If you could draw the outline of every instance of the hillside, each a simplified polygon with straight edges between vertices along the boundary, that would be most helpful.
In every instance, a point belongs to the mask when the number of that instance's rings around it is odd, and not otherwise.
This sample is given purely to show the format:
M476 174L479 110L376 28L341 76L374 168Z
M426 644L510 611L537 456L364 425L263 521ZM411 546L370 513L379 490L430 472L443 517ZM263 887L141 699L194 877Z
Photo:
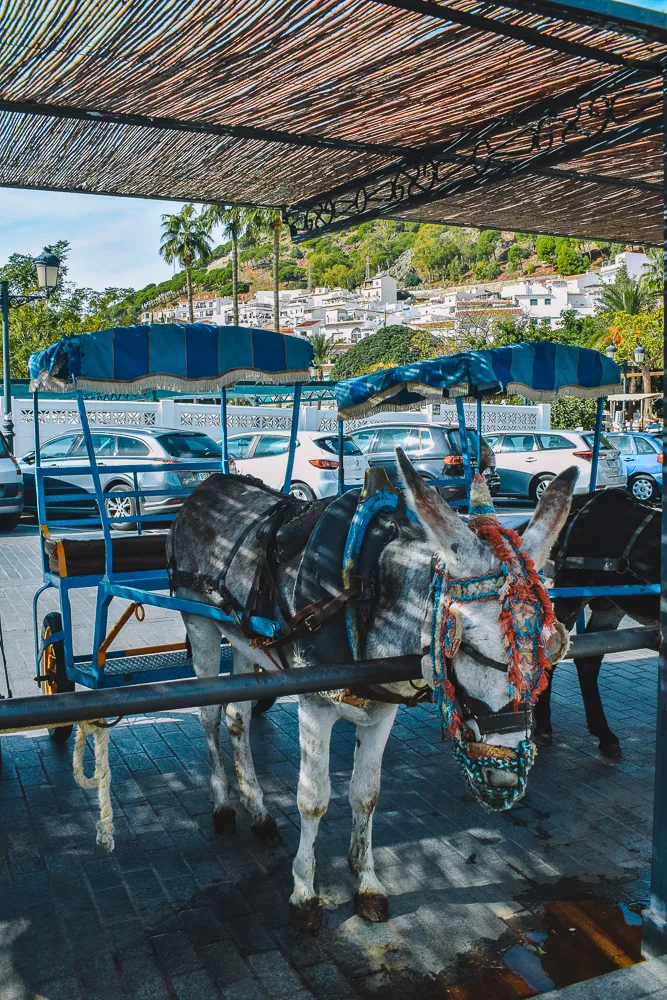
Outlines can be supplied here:
M281 239L280 288L292 289L321 286L354 288L360 285L368 272L388 271L396 276L400 287L410 290L461 286L468 283L511 280L523 275L575 274L581 273L622 249L622 245L525 234L380 220L363 224L351 230L293 245L284 229ZM246 297L272 287L273 244L267 238L249 234L239 241L239 292ZM185 294L185 272L180 272L167 281L130 292L118 307L136 322L147 304L161 304L174 301ZM210 263L193 269L193 284L197 290L214 292L223 297L231 296L231 242L215 247Z

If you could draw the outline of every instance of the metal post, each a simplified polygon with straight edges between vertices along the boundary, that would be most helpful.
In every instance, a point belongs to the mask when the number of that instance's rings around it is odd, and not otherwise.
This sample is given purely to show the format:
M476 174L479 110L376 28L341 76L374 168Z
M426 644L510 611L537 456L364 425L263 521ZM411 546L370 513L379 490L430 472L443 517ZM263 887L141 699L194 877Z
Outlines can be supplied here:
M3 408L2 431L9 445L10 451L14 451L14 427L12 414L11 393L11 368L9 330L9 310L10 306L9 293L9 283L4 279L0 284L0 301L2 317L2 349L3 371Z
M221 408L220 412L221 432L222 466L222 470L224 474L229 474L229 461L228 438L227 415L227 389L223 387L221 391Z
M297 443L297 434L298 430L301 390L301 383L296 383L294 387L294 396L292 412L292 422L290 434L289 447L285 479L282 489L283 493L287 494L290 492L295 454Z
M477 466L478 472L481 468L481 454L482 448L481 444L482 438L482 398L478 397L476 401L477 427Z
M338 426L338 495L340 496L344 495L345 489L344 458L344 421L339 419Z
M642 953L646 958L662 955L667 952L667 572L667 504L663 490L662 503L661 547L661 595L660 624L662 636L659 658L655 777L653 813L653 839L650 905L643 915ZM663 301L667 282L667 73L663 77L663 168L664 199L663 264ZM667 391L667 352L663 364L663 392ZM663 456L667 453L665 427L665 416L663 407Z
M600 396L597 401L595 430L594 437L594 442L591 466L591 476L589 488L589 492L595 492L597 481L597 474L598 470L602 421L604 402L604 397Z
M469 501L470 498L470 488L472 481L471 467L464 404L463 396L457 396L455 400L459 427L461 451L463 459L464 474L466 490L466 496Z

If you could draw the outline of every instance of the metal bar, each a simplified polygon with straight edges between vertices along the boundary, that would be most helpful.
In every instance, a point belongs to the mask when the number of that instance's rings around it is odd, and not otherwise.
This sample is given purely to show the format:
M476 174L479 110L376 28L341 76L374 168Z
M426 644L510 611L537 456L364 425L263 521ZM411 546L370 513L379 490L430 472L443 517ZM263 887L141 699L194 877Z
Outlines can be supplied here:
M630 596L641 596L656 595L660 593L661 589L659 584L647 584L643 585L628 585L585 587L557 587L548 589L549 596L553 599L579 597L605 597L625 595Z
M338 420L338 427L337 449L338 453L338 495L343 496L345 492L344 450L344 437L345 433L343 420Z
M2 280L0 284L0 309L2 317L2 351L3 373L3 408L2 431L8 443L10 450L13 454L14 438L14 432L11 401L11 362L9 328L9 310L10 306L8 281Z
M61 694L48 697L26 697L0 703L0 730L47 726L78 720L92 720L119 714L129 715L284 696L349 687L362 682L366 684L383 684L421 678L421 655L406 655L389 659L359 661L355 663L264 674L248 674L201 679L197 678L150 684L128 685L118 690L97 690ZM631 649L650 647L657 639L657 629L638 628L605 633L601 632L573 637L569 657L587 657Z
M301 383L295 382L288 454L285 477L282 489L282 493L289 494L291 486L297 440L301 392Z
M554 3L550 0L512 0L512 8L554 17L586 26L594 25L643 39L664 41L667 36L664 13L633 3L625 3L613 0L563 0Z
M596 490L599 460L600 444L604 403L604 397L600 396L597 400L593 451L591 465L589 492L592 493Z
M109 521L108 520L99 470L97 463L85 405L83 391L77 390L76 396L79 415L82 430L97 502L99 511L99 515L105 543L105 574L107 578L111 579L113 575L113 565L112 544Z
M476 401L477 436L477 468L479 472L481 468L482 432L482 398L478 397Z
M641 190L658 194L662 192L662 184L594 173L583 172L561 168L553 168L547 167L534 172L542 176L568 179L588 183L594 183L619 188Z
M616 53L605 51L539 31L532 28L527 28L494 18L489 18L427 0L374 0L374 2L474 28L483 32L500 35L543 49L551 49L566 55L583 58L606 64L631 67L645 66L647 75L659 75L662 70L660 62L628 59Z
M6 100L0 101L0 111L54 118L84 121L94 125L102 123L231 138L241 138L301 147L333 149L392 156L409 154L410 148L406 146L341 139L310 133L297 133L251 126L241 126L198 121L188 121L166 117L148 116L129 113L117 113L96 109L85 109L66 105ZM636 62L627 62L628 66L637 66Z
M642 955L647 958L660 956L667 952L667 501L663 489L662 500L661 545L661 582L660 621L662 636L659 659L656 740L656 753L653 820L653 838L650 905L643 914ZM663 210L663 304L667 307L667 172L663 174L665 184ZM664 124L663 147L663 167L667 171L667 72L663 78L663 114ZM667 452L666 416L663 411L663 465ZM666 343L663 368L663 393L667 392L667 347Z
M466 419L465 414L464 401L462 396L457 396L455 400L459 430L461 452L463 459L464 475L466 490L466 497L469 502L470 496L470 489L472 481L472 475L469 444L467 434Z
M221 428L222 469L223 474L229 474L229 439L227 423L227 391L224 386L221 391L221 410L220 414Z
M639 138L659 135L662 131L662 118L658 115L614 129L601 129L595 134L578 140L566 141L556 149L534 155L517 162L493 157L493 167L479 165L470 175L448 180L438 184L436 174L437 163L446 161L448 157L437 155L426 160L419 168L423 174L420 185L412 185L411 178L419 165L415 162L405 161L390 168L390 175L396 178L396 187L405 193L393 200L384 200L379 195L373 206L373 192L366 192L367 178L354 183L364 204L372 204L370 208L346 214L344 205L339 218L331 191L318 196L315 206L311 201L290 206L286 211L293 241L300 242L379 218L392 217L399 213L491 184L508 180L522 174L536 174L543 167L620 145ZM331 215L332 219L320 225L299 228L296 221L310 212L317 216L321 206L323 216ZM460 157L450 155L449 160L460 161ZM399 177L405 177L404 183L398 184ZM416 194L410 193L414 187L420 191ZM391 177L386 186L391 188Z

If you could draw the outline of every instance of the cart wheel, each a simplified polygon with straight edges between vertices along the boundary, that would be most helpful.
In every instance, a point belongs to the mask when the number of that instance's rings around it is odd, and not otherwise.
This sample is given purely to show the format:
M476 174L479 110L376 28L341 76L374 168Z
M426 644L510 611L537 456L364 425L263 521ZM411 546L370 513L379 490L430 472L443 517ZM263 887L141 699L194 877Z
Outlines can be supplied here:
M42 682L42 692L47 695L75 691L75 684L67 677L65 664L64 641L60 640L45 649L43 660L43 673L47 679ZM51 612L44 617L42 628L42 639L62 630L62 618L58 612ZM73 726L59 726L48 729L50 737L56 742L61 744L67 741L73 730Z
M257 716L261 715L268 711L272 707L276 700L276 698L269 698L265 699L260 699L252 701L252 715Z

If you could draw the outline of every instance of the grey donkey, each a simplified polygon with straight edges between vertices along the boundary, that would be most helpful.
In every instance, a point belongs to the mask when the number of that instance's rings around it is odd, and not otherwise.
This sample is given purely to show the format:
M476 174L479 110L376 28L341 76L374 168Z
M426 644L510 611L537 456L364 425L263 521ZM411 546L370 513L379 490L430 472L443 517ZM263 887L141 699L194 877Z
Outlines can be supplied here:
M355 901L355 912L369 921L387 920L388 895L375 873L372 849L372 819L379 795L383 753L397 712L397 705L371 701L362 707L313 693L299 697L301 764L297 794L302 834L293 866L294 884L289 911L294 926L313 931L321 922L321 902L315 890L315 840L330 797L329 750L332 727L341 718L356 725L356 750L349 794L353 819L349 866L359 880ZM375 597L367 623L362 656L370 659L422 653L422 627L426 614L434 552L441 555L454 578L477 576L499 570L498 557L414 470L400 448L396 453L408 500L418 524L403 528L380 555ZM243 607L252 588L262 547L258 534L274 508L280 495L245 477L214 475L196 489L175 519L168 541L168 557L177 574L176 596L221 606L224 601L211 586L211 581L224 581L225 594ZM465 652L465 646L502 662L506 657L498 620L499 602L486 600L461 606L466 642L456 656L456 675L465 692L497 711L508 701L507 676L482 665ZM274 657L255 647L241 627L224 625L187 612L183 616L198 677L218 675L222 632L233 645L233 673L278 669ZM231 739L241 802L250 814L254 833L270 845L280 841L274 818L268 813L254 768L249 741L250 705L246 703L225 705L225 717ZM523 545L540 569L568 515L576 473L568 469L549 484L524 534ZM219 731L221 708L211 707L199 710L211 759L211 783L216 831L229 835L235 830L235 813L220 752ZM279 567L275 577L284 610L295 613L293 594L301 552ZM488 734L488 743L516 747L519 734ZM515 776L505 771L487 774L490 784L511 782ZM318 666L300 661L288 647L285 654L291 667ZM277 601L272 616L286 624ZM425 678L431 680L427 656L423 658Z

